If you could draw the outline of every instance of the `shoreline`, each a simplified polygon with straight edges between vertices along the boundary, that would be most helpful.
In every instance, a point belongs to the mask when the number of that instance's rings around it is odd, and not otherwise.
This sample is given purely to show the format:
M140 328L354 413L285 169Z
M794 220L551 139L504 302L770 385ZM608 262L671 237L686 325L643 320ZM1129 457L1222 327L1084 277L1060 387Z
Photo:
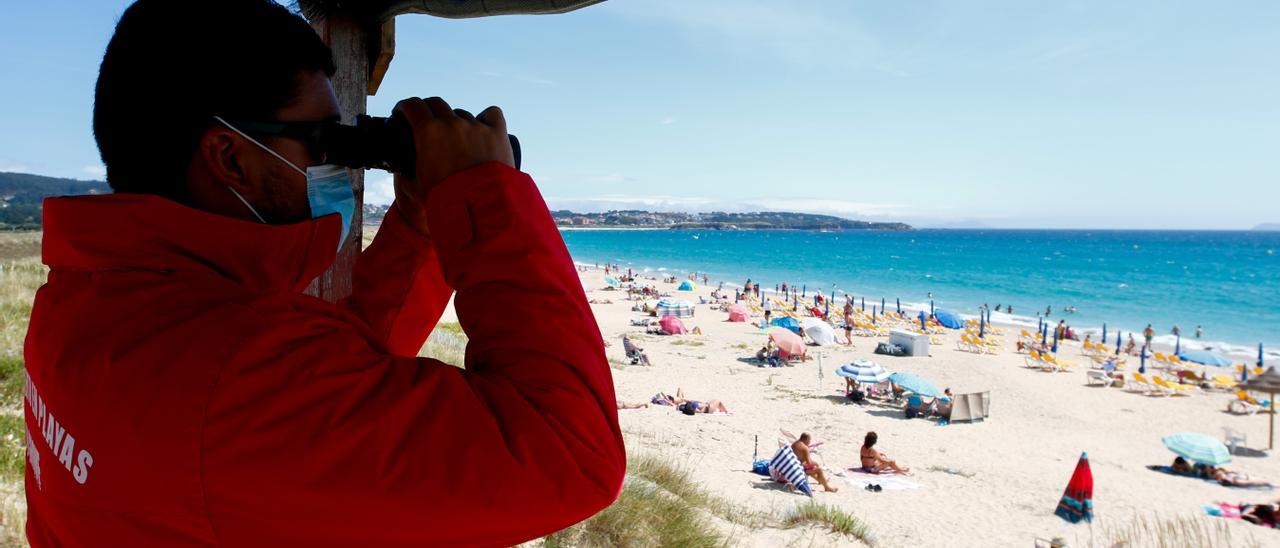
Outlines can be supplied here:
M1208 351L1230 359L1237 364L1254 365L1257 360L1257 342L1250 346L1230 341L1197 339L1192 337L1182 337L1180 346L1183 351ZM1040 316L1010 315L1003 312L992 311L991 325L1034 332ZM1152 341L1152 351L1171 354L1178 345L1175 335L1157 332ZM1070 315L1064 315L1058 319L1068 319L1068 325L1082 338L1091 334L1095 343L1100 341L1102 325L1073 324L1069 321ZM641 270L633 272L639 276L659 280L664 276L674 275L681 277L690 273L662 268L657 270ZM1280 363L1280 342L1269 344L1263 341L1265 363ZM929 309L929 302L902 301L901 309L913 315ZM1137 350L1143 346L1142 327L1135 330L1120 326L1125 345L1131 332L1134 336ZM978 314L969 313L953 307L940 305L936 307L949 310L964 319L979 319ZM1101 341L1109 346L1114 344L1117 325L1107 323L1107 341ZM726 288L741 289L743 285L723 280L711 279L712 284L722 283ZM599 263L591 263L574 259L578 266L603 270ZM868 309L873 308L871 296L853 295L855 307L859 306L859 297L867 297ZM776 296L774 289L761 286L761 292ZM894 310L895 302L886 297L886 309ZM837 291L837 301L843 306L842 292ZM874 298L874 308L878 308L880 296ZM1050 321L1051 328L1057 323ZM1131 357L1139 357L1136 352Z

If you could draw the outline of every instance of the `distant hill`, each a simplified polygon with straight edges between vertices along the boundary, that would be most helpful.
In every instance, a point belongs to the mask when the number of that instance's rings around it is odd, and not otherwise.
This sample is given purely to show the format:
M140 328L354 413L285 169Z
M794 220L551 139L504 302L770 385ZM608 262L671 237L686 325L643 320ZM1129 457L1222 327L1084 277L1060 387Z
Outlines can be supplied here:
M1253 227L1253 231L1280 231L1280 223L1263 223Z
M106 182L98 181L89 181L50 177L20 173L0 172L0 230L33 230L41 228L42 216L42 202L44 198L52 196L90 194L104 194L112 192Z
M725 230L780 229L807 230L911 230L911 225L894 222L872 222L848 219L826 215L792 212L759 212L737 213L715 212L699 213L677 212L654 212L635 210L610 211L601 213L578 213L566 210L558 210L551 212L558 225L614 228L712 229Z

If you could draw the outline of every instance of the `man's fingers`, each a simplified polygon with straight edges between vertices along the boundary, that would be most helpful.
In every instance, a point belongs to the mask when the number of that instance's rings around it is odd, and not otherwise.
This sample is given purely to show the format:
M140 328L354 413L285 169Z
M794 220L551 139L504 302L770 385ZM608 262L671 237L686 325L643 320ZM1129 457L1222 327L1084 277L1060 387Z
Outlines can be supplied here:
M424 101L436 118L447 119L455 117L455 115L449 104L440 97L430 97Z
M434 114L429 109L421 98L407 98L398 102L393 110L402 113L411 126L419 126L434 118Z
M477 119L471 113L463 109L453 109L453 113L458 117L465 120L470 121L474 121Z
M506 134L507 130L506 122L502 110L496 106L490 106L482 111L475 119Z

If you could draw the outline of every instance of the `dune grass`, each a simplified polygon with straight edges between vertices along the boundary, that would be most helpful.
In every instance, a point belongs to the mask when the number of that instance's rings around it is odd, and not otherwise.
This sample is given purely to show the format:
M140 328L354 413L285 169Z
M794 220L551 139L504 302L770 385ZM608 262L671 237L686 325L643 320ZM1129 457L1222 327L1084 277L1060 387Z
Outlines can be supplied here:
M1104 540L1100 545L1113 546L1164 548L1179 548L1191 546L1258 547L1263 545L1246 529L1233 530L1228 520L1207 518L1203 516L1162 517L1158 516L1136 516L1129 520L1106 526L1100 536ZM1261 530L1266 534L1275 535L1269 531Z
M809 524L816 524L829 529L834 532L860 540L868 544L872 544L868 528L863 522L854 516L833 506L810 501L796 507L782 517L781 522L784 527L791 528Z
M606 509L586 520L542 539L543 546L557 548L574 546L591 547L624 547L673 546L707 548L722 546L727 542L707 520L698 508L656 485L633 477L628 479L618 499Z
M41 233L37 232L0 233L0 546L26 546L24 530L26 509L23 491L24 485L26 438L22 399L25 374L22 351L35 292L46 280L47 270L39 259Z

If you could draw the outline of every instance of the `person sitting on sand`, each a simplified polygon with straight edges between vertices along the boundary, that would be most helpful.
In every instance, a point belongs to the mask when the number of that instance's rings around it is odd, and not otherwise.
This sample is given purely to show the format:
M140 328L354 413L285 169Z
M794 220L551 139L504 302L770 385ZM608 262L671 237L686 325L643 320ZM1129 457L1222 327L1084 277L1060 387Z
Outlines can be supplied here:
M838 488L830 486L824 472L820 466L813 462L809 445L811 438L808 433L802 433L796 441L791 446L793 451L803 467L805 474L818 480L818 481L827 492L837 492Z
M626 356L631 359L636 363L647 366L651 365L646 353L639 347L634 344L627 335L623 335L622 339Z
M943 395L935 399L932 405L932 413L946 420L950 419L952 407L952 399L953 395L950 388L946 388Z
M687 400L678 406L678 410L687 415L719 413L729 414L727 407L719 400L712 400L705 402L694 400Z
M877 434L873 431L867 433L864 439L864 444L860 451L860 455L862 467L866 472L871 473L878 474L890 471L903 474L908 474L910 469L901 467L894 461L890 459L883 453L873 448L878 439Z

